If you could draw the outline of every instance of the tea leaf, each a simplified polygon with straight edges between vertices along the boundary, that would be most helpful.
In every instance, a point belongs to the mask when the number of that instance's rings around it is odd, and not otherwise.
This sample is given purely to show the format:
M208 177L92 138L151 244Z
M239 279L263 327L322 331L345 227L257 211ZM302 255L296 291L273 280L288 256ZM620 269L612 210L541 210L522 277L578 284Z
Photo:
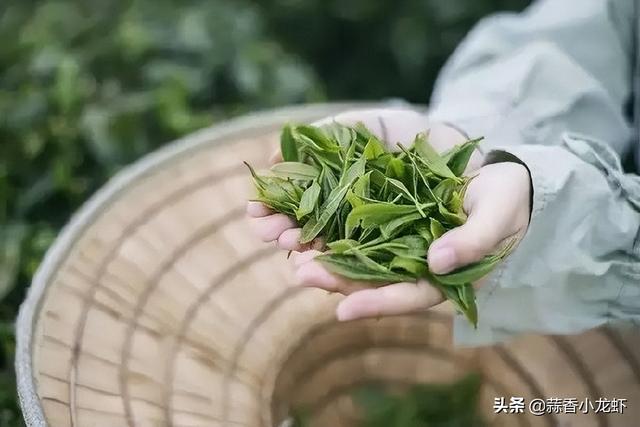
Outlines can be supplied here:
M463 212L454 213L449 211L442 203L438 203L438 209L439 213L444 220L448 223L454 226L458 226L464 224L467 218L466 214Z
M419 223L416 227L416 232L426 241L428 246L433 242L434 238L433 234L431 232L429 225L426 223Z
M432 234L434 240L437 239L443 235L446 231L442 224L437 220L434 218L430 218L430 228L431 236Z
M460 146L455 147L450 157L447 162L447 165L456 176L461 176L464 172L472 155L478 144L483 138L470 139Z
M364 228L375 226L380 226L399 216L408 214L418 211L414 205L396 205L388 203L371 203L355 207L348 216L345 226L345 236L350 237L354 229L360 225Z
M317 146L319 151L324 151L330 153L336 153L340 151L340 145L335 141L328 137L322 128L314 126L308 125L301 125L296 127L296 132L300 135L307 138L313 142L315 146Z
M419 259L422 263L426 262L424 258L427 254L428 246L423 238L418 235L404 235L406 236L399 237L389 242L390 246L389 251L398 256L414 258Z
M426 274L430 284L442 292L443 296L452 303L457 310L464 315L471 324L477 329L478 318L473 287L471 285L465 286L449 286L438 283L437 279L433 278L430 272Z
M299 154L297 144L293 135L293 129L291 125L285 125L283 128L280 139L280 146L282 157L285 162L295 162L299 161Z
M402 274L390 271L382 272L376 269L372 269L365 264L353 255L347 255L326 253L314 258L325 266L329 271L352 280L376 282L377 283L391 283L416 280L409 274Z
M421 180L424 187L433 201L437 201L437 198L434 193L425 175L421 169L416 161L417 156L406 149L402 144L397 144L413 165L414 171Z
M321 174L321 180L323 192L323 195L325 199L329 197L330 193L338 186L338 180L333 172L329 166L323 166Z
M446 285L459 286L475 282L490 273L501 260L505 258L514 247L517 240L513 237L498 253L486 256L480 261L464 266L444 275L435 275L436 279L441 283Z
M477 306L476 306L474 290L472 284L468 283L468 284L456 288L460 302L460 303L464 308L463 313L474 327L477 327L478 317Z
M414 143L415 149L419 157L428 169L437 175L445 178L449 178L458 179L449 168L443 159L429 143L427 137L424 133L421 133L416 136Z
M471 282L474 282L480 279L492 271L497 264L501 261L501 258L491 255L490 255L477 262L459 268L450 273L442 275L436 275L437 280L445 285L456 286L461 286Z
M366 203L365 202L362 198L357 196L353 191L352 189L349 189L345 197L346 200L348 201L352 208L354 208L362 205Z
M377 262L373 260L366 255L359 249L356 247L349 249L349 254L354 256L364 265L368 268L385 274L391 271L384 266Z
M400 193L415 204L418 211L423 218L426 216L420 204L417 199L413 196L402 182L398 180L391 178L386 178L387 183L391 185L401 192Z
M434 195L443 203L449 203L453 193L459 186L455 180L449 179L444 179L439 182L433 190Z
M322 129L334 139L343 150L347 148L354 143L357 136L356 132L352 129L348 127L342 125L336 122L332 122L332 123L322 126Z
M370 187L371 171L358 178L355 182L353 186L353 191L355 195L361 197L366 198L370 197Z
M320 213L317 219L313 218L313 217L303 226L300 241L300 243L307 243L316 238L334 215L349 189L349 186L345 185L344 186L335 188L331 193L320 209Z
M272 166L270 170L276 176L287 179L304 180L313 180L317 178L319 174L318 169L305 163L295 162L287 162L278 163Z
M300 220L300 219L314 211L318 203L319 197L321 192L321 188L317 181L313 181L311 186L305 190L301 198L299 208L295 211L296 215L296 219Z
M454 212L460 212L464 213L463 206L463 200L459 192L455 191L454 191L451 196L450 200L447 205L449 211Z
M245 161L242 162L248 167L254 183L258 191L261 192L266 185L266 183L264 179L258 175L254 169L250 164Z
M367 143L365 147L363 152L363 156L368 160L372 160L377 158L386 153L384 145L376 138L370 138Z
M391 237L402 229L402 227L413 222L418 219L422 218L422 216L419 212L416 212L398 217L382 225L380 228L381 235L387 238Z
M388 177L404 178L406 174L406 170L405 165L403 161L397 158L391 158L388 162L386 167L385 174Z
M333 253L340 254L348 250L359 246L361 242L351 239L342 239L327 244Z
M340 179L338 183L339 186L350 185L358 178L364 175L365 170L366 160L364 157L361 157L349 167Z
M397 256L393 258L390 264L390 269L396 269L400 268L412 274L416 277L424 277L428 269L426 264L423 259L423 261L419 261L412 258Z

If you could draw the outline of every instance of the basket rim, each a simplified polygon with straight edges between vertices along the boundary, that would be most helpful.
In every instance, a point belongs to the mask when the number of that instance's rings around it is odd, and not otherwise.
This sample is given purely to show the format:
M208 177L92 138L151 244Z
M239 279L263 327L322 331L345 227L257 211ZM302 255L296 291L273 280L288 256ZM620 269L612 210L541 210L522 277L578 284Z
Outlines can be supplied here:
M33 278L26 297L20 307L15 327L16 341L15 366L17 389L20 405L24 420L27 426L46 426L47 422L38 396L32 363L34 331L42 303L44 301L49 284L77 240L103 211L133 184L163 166L216 144L223 143L228 136L241 137L263 132L270 127L275 129L281 125L284 116L290 120L307 121L343 110L394 106L408 108L420 108L420 106L406 103L400 100L393 100L384 102L348 101L293 105L255 112L235 117L191 133L147 154L119 171L91 196L72 216L59 233L52 245L47 251Z

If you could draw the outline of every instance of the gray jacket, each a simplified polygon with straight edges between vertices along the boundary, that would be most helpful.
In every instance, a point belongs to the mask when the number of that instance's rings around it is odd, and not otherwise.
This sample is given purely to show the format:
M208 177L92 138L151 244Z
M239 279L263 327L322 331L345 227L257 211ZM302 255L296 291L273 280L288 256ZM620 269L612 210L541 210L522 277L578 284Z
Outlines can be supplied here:
M435 87L430 115L433 119L452 122L473 136L486 135L484 147L492 162L514 155L530 169L534 191L531 221L528 232L517 249L479 292L480 325L476 332L463 321L456 321L455 338L458 343L476 344L500 341L515 333L534 331L553 333L574 333L616 320L640 323L640 179L640 142L638 129L640 110L640 0L583 0L576 2L561 0L544 0L536 3L520 14L498 14L481 21L446 64ZM623 171L620 159L631 158L632 171Z

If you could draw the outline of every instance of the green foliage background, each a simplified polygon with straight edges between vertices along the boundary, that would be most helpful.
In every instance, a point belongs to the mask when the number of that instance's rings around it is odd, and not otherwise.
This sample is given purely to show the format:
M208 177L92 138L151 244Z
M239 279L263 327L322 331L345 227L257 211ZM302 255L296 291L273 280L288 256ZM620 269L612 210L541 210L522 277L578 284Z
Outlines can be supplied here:
M179 136L237 114L286 104L333 100L398 98L425 103L440 66L477 19L495 10L520 10L527 0L253 0L61 0L55 1L5 0L0 3L0 218L0 426L20 425L13 374L13 324L19 304L44 253L71 214L117 170L146 153Z

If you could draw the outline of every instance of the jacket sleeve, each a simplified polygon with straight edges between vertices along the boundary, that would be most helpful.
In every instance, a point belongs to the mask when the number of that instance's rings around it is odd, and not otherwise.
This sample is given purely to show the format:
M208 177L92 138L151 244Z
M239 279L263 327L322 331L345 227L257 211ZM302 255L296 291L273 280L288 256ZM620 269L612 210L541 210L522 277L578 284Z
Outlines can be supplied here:
M430 115L432 120L449 122L473 136L486 135L485 151L487 162L519 161L529 168L533 186L532 216L528 231L516 250L491 276L478 293L480 327L475 331L457 318L455 324L455 341L462 344L484 344L503 340L513 334L525 332L574 333L618 319L640 322L640 180L638 176L624 173L619 160L632 149L631 130L623 111L631 95L634 52L634 14L638 6L635 0L585 0L579 5L561 0L538 1L521 14L500 14L481 21L446 64L436 84L432 98Z

